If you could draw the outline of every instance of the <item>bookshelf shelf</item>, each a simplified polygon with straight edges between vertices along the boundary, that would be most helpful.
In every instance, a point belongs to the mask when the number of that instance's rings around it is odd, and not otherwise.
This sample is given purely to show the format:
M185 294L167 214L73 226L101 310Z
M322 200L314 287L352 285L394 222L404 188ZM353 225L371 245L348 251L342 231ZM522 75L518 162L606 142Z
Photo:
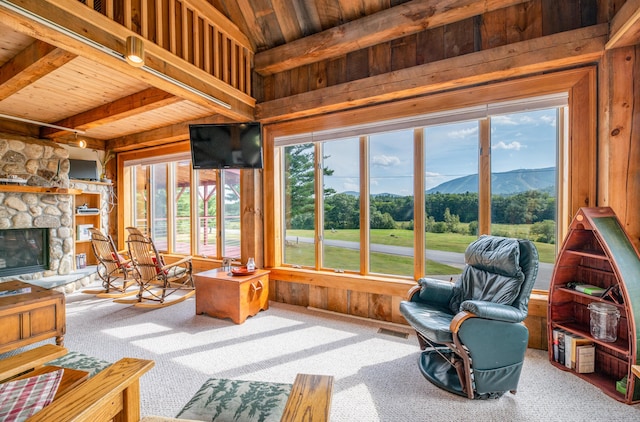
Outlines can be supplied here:
M605 393L617 400L630 404L640 402L640 385L630 369L637 364L640 354L636 343L640 335L640 281L637 276L640 272L640 259L637 251L624 231L612 209L607 207L580 208L572 222L556 263L549 292L548 325L549 359L554 366L574 374L598 387ZM585 338L595 345L595 373L578 373L554 359L554 332L558 330ZM589 304L593 302L613 304L620 312L616 342L607 342L591 336ZM607 289L616 289L615 301L610 297L594 296L574 290L569 283L583 283ZM615 384L626 376L626 392L619 392Z

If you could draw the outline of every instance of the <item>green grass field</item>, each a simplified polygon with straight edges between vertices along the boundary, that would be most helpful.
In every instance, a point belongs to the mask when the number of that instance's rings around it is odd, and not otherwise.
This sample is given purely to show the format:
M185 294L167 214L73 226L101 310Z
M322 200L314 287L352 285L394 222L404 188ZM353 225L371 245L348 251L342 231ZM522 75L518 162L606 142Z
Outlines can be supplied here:
M379 253L371 253L371 272L402 275L413 275L413 258ZM475 240L476 236L454 233L425 233L427 249L463 253L468 245ZM324 267L354 271L359 271L359 251L338 247L325 247ZM372 229L370 233L371 243L378 244L409 247L413 247L413 232L409 230L393 229ZM298 243L289 241L285 252L285 262L306 266L314 266L315 257L313 244ZM342 230L328 231L324 233L325 239L360 242L360 230ZM556 245L534 242L538 250L541 262L550 263L555 263ZM455 274L461 272L456 268L427 260L427 274ZM500 225L499 231L513 237L528 237L529 225L520 225L514 226ZM313 238L315 233L311 230L287 230L287 239L298 237L307 238Z

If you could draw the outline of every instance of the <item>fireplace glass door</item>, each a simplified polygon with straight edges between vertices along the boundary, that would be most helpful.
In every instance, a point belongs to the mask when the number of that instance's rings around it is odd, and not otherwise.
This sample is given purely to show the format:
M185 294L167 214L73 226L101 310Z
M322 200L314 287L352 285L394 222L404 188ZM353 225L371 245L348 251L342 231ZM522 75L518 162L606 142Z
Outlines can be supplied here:
M49 229L43 228L30 228L28 229L14 229L0 230L0 277L32 273L49 269Z

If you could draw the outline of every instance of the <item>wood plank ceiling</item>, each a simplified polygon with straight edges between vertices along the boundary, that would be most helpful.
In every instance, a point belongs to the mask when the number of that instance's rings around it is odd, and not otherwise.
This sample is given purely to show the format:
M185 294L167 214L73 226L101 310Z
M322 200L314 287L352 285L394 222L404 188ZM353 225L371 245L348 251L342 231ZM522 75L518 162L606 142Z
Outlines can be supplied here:
M187 123L192 122L214 122L249 119L254 116L253 108L233 103L230 112L195 99L187 90L172 90L154 78L141 76L135 69L101 60L87 49L63 42L50 32L39 30L23 18L17 18L5 10L2 3L18 3L45 10L49 6L68 9L85 19L84 6L104 3L146 7L152 0L82 0L80 5L74 0L0 0L0 114L84 130L92 148L124 150L187 138ZM503 0L483 1L461 0L183 0L204 10L212 6L231 21L227 26L247 37L254 54L254 73L264 76L387 41L434 26L465 19L489 10L526 2L526 0ZM638 42L640 30L639 0L628 0L620 14L620 21L612 23L611 47ZM67 141L74 138L67 132L0 118L0 131ZM176 4L168 0L153 0L162 4ZM193 83L202 83L198 77L192 77Z
M24 29L28 24L21 25L0 9L0 114L83 130L90 147L102 149L111 145L122 150L135 148L136 134L151 133L171 141L186 137L186 123L191 122L212 122L233 120L211 108L168 93L159 87L129 73L126 68L114 69L110 65L66 49L33 31ZM402 3L407 0L338 0L292 1L207 0L219 11L228 17L248 38L255 52L261 52L381 11ZM73 141L74 136L68 132L0 118L0 131L54 139L64 142ZM29 5L30 1L9 0L13 3ZM64 4L66 0L55 0L50 3Z

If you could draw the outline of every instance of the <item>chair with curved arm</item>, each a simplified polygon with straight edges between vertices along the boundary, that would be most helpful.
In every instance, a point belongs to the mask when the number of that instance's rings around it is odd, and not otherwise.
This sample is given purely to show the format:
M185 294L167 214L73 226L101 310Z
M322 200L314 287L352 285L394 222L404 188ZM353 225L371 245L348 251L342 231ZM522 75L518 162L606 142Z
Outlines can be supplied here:
M137 281L139 288L137 299L117 299L113 302L131 304L142 307L162 307L183 301L195 294L195 287L192 275L192 257L188 256L169 264L165 264L163 258L158 252L151 238L133 232L128 238L127 243L133 267L133 278Z
M538 272L538 254L534 244L528 240L488 236L483 236L469 245L465 253L466 267L456 283L427 278L423 278L409 292L409 299L400 303L401 313L416 331L422 353L419 360L419 366L422 373L429 381L446 390L469 398L484 399L501 397L507 390L515 395L528 342L528 331L523 322L527 315L529 298Z
M97 275L102 281L103 290L83 290L83 293L91 294L95 294L99 297L108 298L114 298L132 295L137 292L129 288L137 284L135 280L129 275L132 269L131 262L126 256L127 251L118 251L113 240L110 235L105 235L99 230L95 228L90 228L91 240L92 249L97 260Z

